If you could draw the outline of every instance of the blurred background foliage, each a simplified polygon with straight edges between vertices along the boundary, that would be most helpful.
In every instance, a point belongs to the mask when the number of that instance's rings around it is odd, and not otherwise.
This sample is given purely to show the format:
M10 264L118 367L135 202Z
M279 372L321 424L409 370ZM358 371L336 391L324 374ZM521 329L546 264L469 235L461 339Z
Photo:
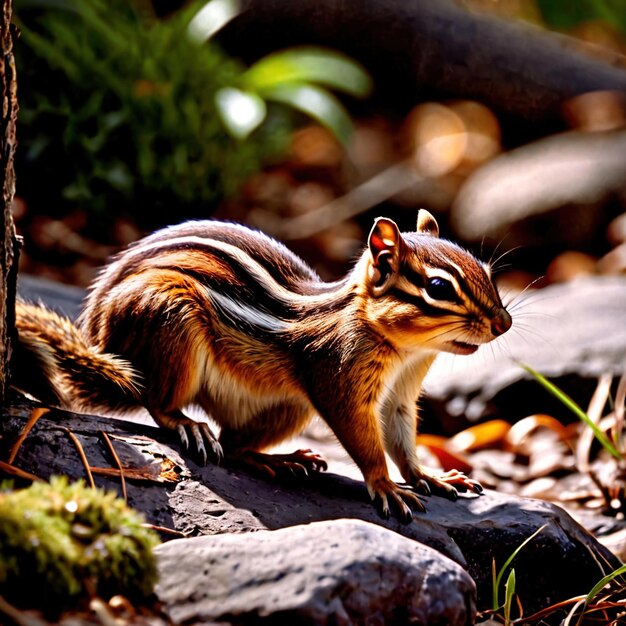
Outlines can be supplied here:
M15 9L21 34L17 60L20 79L20 113L19 193L29 202L54 215L63 215L71 206L86 209L94 223L110 222L113 216L130 214L147 229L185 217L206 216L223 198L232 196L249 176L286 153L290 131L301 121L295 110L313 117L345 141L352 127L348 114L326 87L363 97L370 89L370 78L352 61L334 52L306 49L273 54L248 69L207 40L220 25L218 21L236 13L234 2L192 2L165 18L158 18L148 3L119 0L16 0Z
M626 268L626 252L605 256L626 243L626 219L611 221L623 212L623 191L614 179L608 187L595 173L587 195L602 199L602 210L580 201L582 173L574 175L578 189L565 177L549 173L555 157L546 156L540 166L537 154L568 159L560 138L572 130L586 132L574 154L605 172L616 168L599 163L589 150L591 140L624 127L626 106L615 94L582 96L567 102L548 124L533 124L467 97L448 98L435 90L422 89L414 102L382 102L364 68L337 51L297 46L242 63L232 45L226 53L218 45L220 27L238 13L238 0L14 0L15 19L21 32L17 47L20 107L15 220L26 241L20 270L83 285L88 284L110 253L156 227L190 218L214 217L239 220L285 240L327 279L345 272L375 215L388 214L409 230L420 205L436 213L445 234L459 240L485 254L507 235L501 251L520 245L515 268L501 278L520 288L542 275L544 283L582 274ZM622 64L626 50L626 0L459 0L468 10L528 22L575 36L594 53L610 53L608 64ZM517 227L522 217L554 208L568 198L567 215ZM615 161L622 145L617 142L593 149ZM481 219L500 226L499 232L475 234ZM532 163L544 177L540 185L519 175L532 172ZM507 169L504 156L517 158L516 167ZM470 207L488 207L480 219ZM519 151L536 143L537 153Z
M570 31L583 24L595 21L603 22L621 33L626 35L626 2L622 0L536 0L540 11L547 25L558 30Z
M626 0L495 0L462 0L465 5L472 8L527 20L552 29L574 34L580 26L599 25L613 29L622 33L626 33Z
M91 0L83 2L15 2L22 41L17 60L20 77L20 136L22 149L18 165L22 183L20 193L54 215L66 211L68 206L80 206L103 217L132 209L136 214L163 218L165 213L180 210L194 214L233 190L266 159L279 154L286 141L284 122L280 118L260 132L253 142L240 143L224 132L215 110L214 95L218 89L233 84L244 71L240 65L209 45L198 55L198 46L184 35L190 14L183 10L165 23L125 1Z

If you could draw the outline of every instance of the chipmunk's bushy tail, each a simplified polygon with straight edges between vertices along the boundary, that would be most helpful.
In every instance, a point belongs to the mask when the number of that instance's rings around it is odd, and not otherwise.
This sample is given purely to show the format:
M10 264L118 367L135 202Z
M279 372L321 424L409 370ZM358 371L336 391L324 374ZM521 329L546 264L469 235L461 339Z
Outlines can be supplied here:
M101 352L87 343L78 328L68 319L42 306L17 301L16 306L16 326L19 338L12 359L12 382L15 387L32 395L45 403L66 408L102 408L115 411L134 409L141 405L140 395L141 383L139 376L129 363L120 357Z

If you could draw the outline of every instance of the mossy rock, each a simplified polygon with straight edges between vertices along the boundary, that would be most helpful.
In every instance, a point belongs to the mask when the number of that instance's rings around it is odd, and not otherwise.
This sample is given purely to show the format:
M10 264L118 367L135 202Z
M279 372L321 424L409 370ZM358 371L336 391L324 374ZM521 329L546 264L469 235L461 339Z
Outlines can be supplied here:
M157 572L153 549L160 541L154 532L142 526L143 518L112 493L86 487L83 482L71 483L65 478L56 477L49 483L37 483L26 489L16 491L4 490L0 496L0 595L19 606L55 610L74 604L94 593L106 599L118 593L130 598L143 598L151 593L156 582Z

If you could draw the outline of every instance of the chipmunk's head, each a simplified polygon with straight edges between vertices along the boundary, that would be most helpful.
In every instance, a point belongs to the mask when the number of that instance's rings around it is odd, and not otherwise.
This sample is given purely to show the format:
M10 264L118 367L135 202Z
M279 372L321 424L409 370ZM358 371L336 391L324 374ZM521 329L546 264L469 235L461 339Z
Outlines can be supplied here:
M416 232L401 233L394 221L378 217L370 233L366 255L366 279L370 300L368 314L372 322L399 348L421 348L470 355L482 345L505 333L512 326L511 316L504 307L492 280L489 268L471 254L450 241L440 239L438 224L430 212L419 210Z

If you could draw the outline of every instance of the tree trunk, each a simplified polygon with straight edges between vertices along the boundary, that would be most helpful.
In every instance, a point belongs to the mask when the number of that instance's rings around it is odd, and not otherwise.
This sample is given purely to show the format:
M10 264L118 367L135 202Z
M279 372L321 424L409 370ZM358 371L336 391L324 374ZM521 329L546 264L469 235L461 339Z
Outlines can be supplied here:
M16 145L17 91L16 73L13 52L13 44L15 29L11 23L12 13L12 0L2 0L2 22L0 26L0 32L2 47L2 55L0 59L0 79L2 86L2 106L0 118L0 184L2 191L2 206L0 212L2 216L1 230L3 234L0 251L0 407L4 404L9 377L9 364L14 326L14 307L15 301L18 245L11 213L11 208L15 189L14 156Z

